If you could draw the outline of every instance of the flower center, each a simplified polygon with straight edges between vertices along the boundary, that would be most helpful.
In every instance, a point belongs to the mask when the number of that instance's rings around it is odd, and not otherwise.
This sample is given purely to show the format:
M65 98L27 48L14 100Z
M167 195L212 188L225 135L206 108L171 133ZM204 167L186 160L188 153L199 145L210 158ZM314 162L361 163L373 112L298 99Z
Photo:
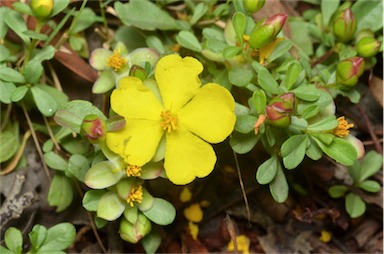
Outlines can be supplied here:
M128 197L126 198L126 202L132 207L134 206L133 202L136 202L141 203L143 198L142 186L141 185L139 186L133 186Z
M344 137L348 135L349 135L349 129L355 126L353 125L355 124L349 124L347 120L345 120L344 116L340 117L336 120L340 123L338 125L333 131L334 134L339 137Z
M128 177L134 176L135 177L139 177L141 174L141 167L133 165L128 165L126 169L126 173Z
M170 132L173 130L177 129L177 125L178 121L177 115L171 113L170 110L166 110L162 112L161 113L162 120L161 125L161 127L169 133Z
M107 66L108 66L114 69L114 71L118 71L122 69L126 64L126 59L121 56L120 49L116 50L114 50L113 54L106 60L107 62Z

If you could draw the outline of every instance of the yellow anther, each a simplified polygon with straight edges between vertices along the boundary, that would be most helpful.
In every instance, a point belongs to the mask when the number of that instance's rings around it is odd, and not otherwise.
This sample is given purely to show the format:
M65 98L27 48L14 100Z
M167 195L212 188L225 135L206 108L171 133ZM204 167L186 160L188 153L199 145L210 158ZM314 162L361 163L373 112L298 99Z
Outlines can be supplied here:
M132 207L134 206L134 202L141 203L143 198L142 186L141 185L139 186L134 186L132 187L129 195L126 199L126 202Z
M126 173L128 177L134 176L135 177L140 177L141 173L141 167L133 165L128 165L126 169Z
M175 130L177 127L178 120L177 115L171 113L170 110L166 110L162 112L161 112L160 116L162 117L161 127L169 133L170 132L173 130Z
M114 71L118 71L122 69L126 64L127 63L126 59L121 56L120 49L116 49L118 50L114 50L113 54L106 60L107 62L107 66L112 67Z
M337 118L338 124L338 126L333 130L333 134L339 137L344 137L348 135L349 135L349 129L354 127L354 124L349 124L347 120L346 121L344 116Z

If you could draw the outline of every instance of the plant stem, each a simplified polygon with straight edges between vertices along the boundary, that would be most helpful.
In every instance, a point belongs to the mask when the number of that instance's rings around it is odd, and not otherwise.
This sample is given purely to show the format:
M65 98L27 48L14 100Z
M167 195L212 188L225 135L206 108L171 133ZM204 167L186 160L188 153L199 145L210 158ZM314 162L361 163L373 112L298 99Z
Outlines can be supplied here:
M332 47L331 49L327 51L324 55L317 59L312 62L311 65L312 68L328 59L334 52L334 50Z

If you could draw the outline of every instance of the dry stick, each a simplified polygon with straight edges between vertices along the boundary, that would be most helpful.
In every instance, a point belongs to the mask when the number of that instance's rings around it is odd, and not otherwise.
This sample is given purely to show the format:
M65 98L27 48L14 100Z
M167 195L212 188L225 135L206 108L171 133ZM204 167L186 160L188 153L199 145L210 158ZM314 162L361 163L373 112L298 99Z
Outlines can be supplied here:
M61 149L55 138L53 133L47 120L45 116L43 116L44 122L47 128L48 133L55 147L59 152Z
M237 242L235 229L231 219L228 213L224 219L227 225L227 229L229 233L230 237L233 242L234 246L234 250L235 254L239 253L238 252Z
M248 201L246 194L246 193L243 182L242 177L240 170L239 164L236 153L232 150L233 151L236 167L239 179L239 181L240 185L244 200L246 208L247 214L248 222L250 225L250 211Z
M365 121L367 125L367 127L373 142L375 146L375 148L381 155L383 152L383 150L380 144L380 142L376 135L369 119L365 112L365 110L359 105L357 105L358 110L359 110L364 118Z
M45 172L50 182L52 181L49 171L49 170L44 160L44 157L41 148L39 144L35 130L34 131L33 126L30 118L24 104L22 104L22 108L28 124L30 130L38 153L40 158Z

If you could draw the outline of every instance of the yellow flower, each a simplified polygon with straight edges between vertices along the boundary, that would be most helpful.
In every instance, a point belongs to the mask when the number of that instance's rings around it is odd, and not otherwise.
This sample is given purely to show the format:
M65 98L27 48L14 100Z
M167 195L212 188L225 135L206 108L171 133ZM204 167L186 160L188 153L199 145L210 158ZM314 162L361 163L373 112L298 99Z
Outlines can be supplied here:
M349 129L354 127L354 124L349 124L347 120L346 121L344 116L341 117L337 118L338 124L338 125L333 131L334 134L339 137L344 137L349 135Z
M127 64L127 60L121 56L121 50L120 48L118 49L113 51L113 54L107 59L106 60L106 65L110 67L115 71L119 71Z
M126 164L141 166L147 163L154 157L163 135L165 135L165 145L164 166L168 179L176 184L188 184L196 177L204 177L211 173L216 162L216 155L210 143L220 143L232 132L235 123L234 100L230 92L220 85L213 83L209 83L203 86L198 76L203 71L203 66L197 59L190 57L182 58L175 54L164 57L158 61L155 71L155 78L158 86L147 88L140 79L133 77L127 77L121 80L118 89L114 90L111 96L111 106L114 111L125 118L127 124L120 131L107 133L106 142L110 149L124 158Z
M325 243L329 242L332 238L332 232L326 230L322 230L321 233L321 237L320 235L319 240Z
M244 254L249 254L250 243L250 239L246 236L244 235L240 235L236 237L237 249L237 251L240 251ZM228 243L227 250L230 251L234 251L235 249L235 245L233 241L232 240Z

